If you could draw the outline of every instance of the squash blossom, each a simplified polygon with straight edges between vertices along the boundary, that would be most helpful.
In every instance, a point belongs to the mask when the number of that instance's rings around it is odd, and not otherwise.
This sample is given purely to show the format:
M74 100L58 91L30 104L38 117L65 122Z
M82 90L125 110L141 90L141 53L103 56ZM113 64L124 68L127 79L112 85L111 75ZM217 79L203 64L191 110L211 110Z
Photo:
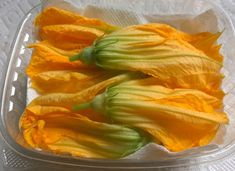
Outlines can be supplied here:
M205 92L220 97L224 96L220 89L222 77L220 70L222 66L220 54L216 54L207 53L203 46L208 47L208 51L213 49L215 53L218 52L219 47L212 47L219 35L205 36L201 34L194 36L178 31L168 26L156 24L148 24L146 25L140 25L132 26L115 31L96 40L93 45L84 49L77 55L70 57L70 61L80 60L87 64L92 64L107 69L120 70L139 71L152 76L159 80L159 82L165 86L187 88L192 88L199 89ZM214 40L211 41L211 36Z
M66 153L75 156L91 158L120 158L128 155L138 150L143 146L149 142L148 138L140 133L134 129L119 125L110 124L93 121L89 119L82 115L73 113L65 109L55 110L54 111L54 107L47 107L39 108L43 110L40 114L36 113L38 112L32 113L36 110L37 111L37 106L32 107L27 107L28 112L21 119L20 123L23 134L25 140L30 146L34 148L38 148L55 153Z
M74 110L78 110L90 107L96 111L104 115L115 123L120 123L141 129L151 134L155 142L161 142L168 150L176 152L184 150L197 146L203 146L208 144L213 139L220 124L224 123L228 123L228 119L225 113L216 111L213 107L217 106L219 99L204 93L198 90L182 89L170 89L160 86L155 85L143 86L136 81L131 83L126 82L119 85L108 88L105 93L98 95L89 103L74 106Z

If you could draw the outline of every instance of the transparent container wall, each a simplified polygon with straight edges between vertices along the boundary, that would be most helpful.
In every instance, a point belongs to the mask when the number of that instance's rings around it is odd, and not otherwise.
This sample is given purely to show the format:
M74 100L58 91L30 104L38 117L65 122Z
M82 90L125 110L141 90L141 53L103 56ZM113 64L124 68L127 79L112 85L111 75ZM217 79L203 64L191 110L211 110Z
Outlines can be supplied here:
M18 126L19 119L26 105L27 97L27 77L25 73L25 69L29 62L31 55L31 50L25 47L34 41L33 24L34 17L41 11L41 6L37 6L26 15L19 29L15 39L10 58L2 99L1 116L0 127L2 136L11 148L18 153L31 159L65 165L73 165L75 168L79 166L93 168L120 168L145 168L180 167L191 166L206 162L216 162L221 159L233 154L235 151L235 136L231 138L221 146L217 146L203 147L198 150L192 150L188 152L179 153L173 156L156 160L131 159L111 160L101 160L78 158L62 155L56 155L41 151L38 151L31 149L25 144ZM183 0L169 0L169 6L161 6L159 16L168 13L172 15L179 14L179 15L200 13L210 8L214 8L215 15L218 19L218 26L220 30L226 28L221 39L223 44L223 51L226 51L226 57L224 63L223 73L226 75L223 83L223 89L227 94L225 98L225 110L231 117L235 111L235 91L233 91L234 84L234 74L233 70L235 65L235 49L232 48L235 46L235 40L233 28L230 21L222 10L206 1L202 0L188 0L187 2ZM127 1L122 0L102 1L83 1L81 0L79 4L84 5L91 4L101 6L103 5L118 8L125 8L130 11L136 12L137 8L139 13L154 13L154 9L161 3L166 4L165 1L156 0L137 1L139 0ZM125 2L126 6L120 5ZM161 22L168 22L166 20Z

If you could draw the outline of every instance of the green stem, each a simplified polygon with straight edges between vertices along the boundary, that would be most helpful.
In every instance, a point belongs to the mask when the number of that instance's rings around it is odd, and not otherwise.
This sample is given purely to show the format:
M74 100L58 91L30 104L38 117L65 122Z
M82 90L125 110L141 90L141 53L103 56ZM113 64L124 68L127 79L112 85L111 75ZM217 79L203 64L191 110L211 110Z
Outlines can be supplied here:
M91 107L91 103L89 102L85 102L87 103L84 103L77 105L72 106L72 110L75 111L86 109Z
M79 54L81 53L77 54L73 56L69 57L69 61L73 62L74 61L79 60L81 55Z
M94 63L93 59L94 61L93 56L94 46L89 46L91 47L87 47L85 48L78 54L69 58L70 62L71 61L81 60L83 63L88 64Z

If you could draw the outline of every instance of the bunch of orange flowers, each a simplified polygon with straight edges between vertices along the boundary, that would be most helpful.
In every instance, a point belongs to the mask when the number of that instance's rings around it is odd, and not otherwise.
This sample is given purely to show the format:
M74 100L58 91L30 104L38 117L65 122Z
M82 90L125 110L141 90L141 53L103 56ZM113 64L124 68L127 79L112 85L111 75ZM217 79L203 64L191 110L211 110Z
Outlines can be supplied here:
M57 153L68 153L75 156L91 158L122 158L138 150L149 142L153 142L165 146L168 150L176 152L209 144L214 137L220 125L228 123L228 117L222 111L222 101L224 94L220 87L223 76L220 72L222 66L223 56L219 53L220 47L216 42L221 33L214 33L204 32L193 35L180 31L168 25L155 23L131 26L123 28L111 25L97 19L87 18L75 13L56 8L49 7L36 17L35 24L39 31L40 41L28 46L34 49L30 63L25 71L31 80L31 85L40 95L31 102L26 108L19 123L25 140L29 146Z

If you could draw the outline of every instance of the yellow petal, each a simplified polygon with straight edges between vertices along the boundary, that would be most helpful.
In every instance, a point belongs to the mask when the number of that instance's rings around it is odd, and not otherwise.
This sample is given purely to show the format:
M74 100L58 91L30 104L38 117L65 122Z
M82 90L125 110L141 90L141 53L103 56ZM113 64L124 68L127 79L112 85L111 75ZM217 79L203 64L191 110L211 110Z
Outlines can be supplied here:
M28 47L33 48L34 48L34 53L33 51L32 57L30 63L27 68L26 71L28 75L28 76L32 77L36 74L47 71L58 70L68 70L89 68L89 66L85 65L78 61L74 62L70 62L67 56L62 55L60 54L48 47L43 44L37 43L38 44L33 44Z
M201 50L210 57L216 60L221 62L223 61L223 57L220 53L219 50L220 52L221 45L216 45L216 43L217 39L221 36L222 32L218 32L214 34L206 32L204 33L200 33L192 36L192 40L190 42L192 45Z
M193 35L185 33L170 26L166 24L153 23L142 25L135 27L141 30L152 32L159 34L164 37L174 39L181 39L187 42L188 42L198 49L202 51L208 56L216 60L221 62L223 58L221 54L219 53L220 47L220 45L215 45L217 40L221 35L223 33L219 32L215 33L215 34L208 32L204 32L196 34L193 34Z
M54 93L46 95L40 96L35 99L31 102L31 105L40 105L55 106L59 106L64 107L70 109L73 105L78 104L85 102L86 102L92 99L99 93L100 93L105 90L108 86L122 82L130 79L134 77L138 76L138 74L132 73L128 74L124 74L118 75L98 83L80 92L72 94L58 93Z
M170 88L187 88L191 89L195 88L196 89L201 90L208 94L216 97L220 99L221 99L224 97L224 93L221 89L222 82L223 78L223 75L219 73L202 73L200 74L194 74L186 76L182 76L177 78L168 78L164 80L162 79L156 79L156 82L161 85L163 85Z
M92 70L84 70L72 71L68 70L62 71L50 71L42 72L33 76L31 79L32 85L33 88L41 94L56 93L76 93L81 91L96 84L109 78L115 74L111 72L108 73L104 71L98 69L94 69Z
M108 24L101 20L93 18L87 18L78 14L79 13L72 12L54 7L50 7L46 9L39 15L38 15L35 21L35 23L36 25L41 27L51 25L67 24L71 24L83 26L87 27L94 28L107 32L110 32L116 29L115 27Z
M159 99L164 98L170 95L175 96L181 95L192 94L196 97L205 101L209 104L214 108L220 110L222 106L222 102L220 99L210 95L198 90L194 89L179 89L181 88L172 89L165 87L159 85L163 82L161 82L157 79L153 77L148 77L150 78L140 79L134 80L125 82L121 84L124 88L126 84L127 86L128 87L132 87L132 91L134 91L136 86L137 85L141 86L136 90L141 90L140 87L146 86L152 88L157 89L159 93L154 95L153 93L149 92L143 91L142 95L143 95L154 96L154 98L158 98ZM140 97L137 97L141 99L144 97L144 96ZM140 92L141 91L137 92L140 93Z
M46 40L44 40L37 44L40 44L49 48L57 53L58 53L65 56L72 56L80 52L81 50L82 49L88 46L90 45L88 44L74 44L76 43L72 44L73 43L65 45L67 44L65 43L67 42L63 42L61 45L61 42L54 41L54 42L52 41L50 42Z
M41 38L44 40L63 42L63 41L67 42L78 43L85 43L89 44L93 43L95 39L104 35L104 32L97 30L98 29L84 27L82 26L70 25L66 24L68 25L55 25L45 26L41 29L40 34Z

